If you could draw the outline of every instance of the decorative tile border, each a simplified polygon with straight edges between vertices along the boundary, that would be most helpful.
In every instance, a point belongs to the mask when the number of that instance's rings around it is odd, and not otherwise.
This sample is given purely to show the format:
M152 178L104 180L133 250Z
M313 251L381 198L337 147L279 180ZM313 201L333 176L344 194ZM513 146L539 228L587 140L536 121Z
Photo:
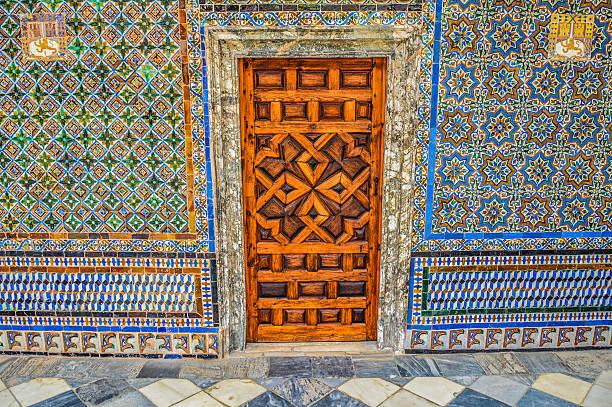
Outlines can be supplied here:
M472 350L476 351L491 350L510 350L584 348L601 347L612 347L612 325L576 326L562 326L536 327L531 326L523 327L487 328L427 329L409 329L405 346L407 352L421 351L429 351Z
M218 337L216 333L159 333L113 332L63 331L0 330L0 352L36 353L101 356L110 355L163 355L172 354L188 356L219 355Z
M609 285L612 274L612 254L563 255L518 255L484 256L414 257L411 264L409 323L405 349L451 350L456 349L496 349L607 346L612 345L610 331L612 320L612 289Z
M422 91L419 110L421 121L417 150L412 245L412 252L495 251L520 250L604 250L612 248L612 238L609 229L607 199L591 201L594 208L601 206L596 212L586 213L584 217L589 216L589 228L586 221L573 217L574 212L584 211L585 199L573 200L568 197L556 201L554 210L569 214L566 222L556 228L537 221L532 229L527 228L526 205L533 209L542 201L538 194L531 200L513 201L513 213L507 213L506 219L514 216L513 222L523 222L520 230L513 229L498 215L508 211L509 196L516 197L507 190L512 186L502 186L498 195L493 194L476 201L472 192L469 208L474 214L468 224L458 229L437 223L433 210L445 205L446 218L451 218L449 211L469 204L467 200L452 194L450 183L440 186L440 165L445 163L447 172L462 165L458 153L482 155L478 148L445 146L443 151L438 151L444 117L439 111L450 107L445 88L447 70L471 62L477 69L492 68L481 73L476 81L486 80L497 67L494 54L515 68L527 69L538 58L545 58L548 35L548 20L552 14L595 15L592 52L590 63L600 67L610 58L607 45L611 40L609 30L609 12L584 2L568 5L562 2L556 4L541 2L531 8L515 2L507 6L499 2L467 3L445 0L436 2L426 2L423 7L424 51L421 55L421 73ZM555 107L529 95L535 91L532 80L522 76L525 82L516 98L503 102L486 99L487 90L481 85L475 95L479 106L473 106L480 120L490 116L490 108L498 105L514 114L518 111L512 107L518 102L532 106L544 103L549 108ZM524 42L534 43L536 48L530 51L508 44L496 48L492 41L492 29L515 29L522 15L525 24ZM578 163L590 162L591 156L572 155L569 163L555 164L564 177L572 177L577 173L567 171ZM576 109L581 90L575 88L576 80L569 78L568 85L575 96L565 109ZM574 70L577 77L585 72L585 61L561 62ZM589 111L602 112L603 93L589 102ZM461 36L451 38L449 31L466 28L465 44L461 43ZM572 120L584 120L584 112L579 109L574 115L565 115ZM585 182L572 179L566 184L582 190ZM596 170L591 176L600 180L603 176ZM520 169L514 161L509 168ZM475 23L491 19L491 24ZM479 185L483 190L494 185ZM450 106L468 103L463 100ZM457 188L474 188L466 184ZM602 221L591 228L596 219ZM501 152L509 148L498 146ZM480 135L484 130L473 129ZM508 10L514 11L510 20ZM546 200L543 207L550 209ZM564 101L571 95L566 92ZM463 218L454 224L461 224ZM479 216L474 213L482 210Z

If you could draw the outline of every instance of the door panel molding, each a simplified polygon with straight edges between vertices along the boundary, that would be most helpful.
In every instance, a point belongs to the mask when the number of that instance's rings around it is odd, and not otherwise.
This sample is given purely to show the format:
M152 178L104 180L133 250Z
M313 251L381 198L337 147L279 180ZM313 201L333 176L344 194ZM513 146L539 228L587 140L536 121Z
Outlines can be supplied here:
M410 248L410 222L414 176L414 155L418 123L416 110L419 86L417 53L421 43L421 27L394 27L238 28L206 27L205 36L211 126L210 138L215 197L215 222L219 296L221 345L224 352L243 349L246 341L246 280L244 276L245 257L242 196L243 191L240 152L239 77L239 59L246 57L258 58L275 57L298 58L302 57L355 58L388 57L388 64L385 121L382 193L382 212L379 303L378 309L377 340L379 348L402 349L407 322L408 287ZM309 75L303 78L283 78L295 82L306 88L314 81L342 81L347 86L355 84L356 78L320 77ZM271 104L261 108L260 115L283 115L283 109ZM308 107L291 106L284 114L294 117L308 113ZM273 80L274 72L267 77L258 78L263 86ZM339 114L339 106L329 106L329 117ZM366 107L362 106L356 109L356 116L367 115Z

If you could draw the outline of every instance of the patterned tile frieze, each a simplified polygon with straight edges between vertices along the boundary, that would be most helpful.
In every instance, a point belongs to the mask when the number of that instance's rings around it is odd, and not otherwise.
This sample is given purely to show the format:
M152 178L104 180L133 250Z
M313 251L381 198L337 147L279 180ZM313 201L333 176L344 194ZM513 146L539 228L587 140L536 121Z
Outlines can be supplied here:
M285 11L265 12L204 12L202 19L204 25L211 26L277 26L286 27L313 26L336 26L359 25L402 26L419 23L421 17L419 12L405 11L313 11L289 12Z
M38 310L62 312L69 311L114 312L172 312L193 313L197 312L196 283L197 275L184 274L106 273L0 273L0 310L34 311Z
M174 354L194 356L201 355L218 355L219 351L217 334L211 333L143 333L121 332L64 331L0 330L0 351L71 354L99 355L132 354Z
M496 313L508 311L531 313L545 311L563 311L578 310L583 311L612 310L612 267L597 269L565 269L554 267L554 269L526 267L518 270L513 265L506 268L473 271L474 267L456 268L425 268L423 278L424 286L422 307L424 315L439 315L459 313L466 311L473 314Z
M556 321L572 322L592 325L599 321L612 321L612 271L609 255L603 256L512 256L502 257L416 258L412 261L411 291L412 305L408 325L428 325L433 326L446 324L458 327L521 325L527 323L542 327Z
M412 352L416 350L438 351L459 350L494 350L535 349L550 350L554 349L608 347L612 346L612 325L606 324L591 326L553 326L549 327L521 326L498 328L479 327L470 329L461 328L451 329L413 329L408 331L405 348Z

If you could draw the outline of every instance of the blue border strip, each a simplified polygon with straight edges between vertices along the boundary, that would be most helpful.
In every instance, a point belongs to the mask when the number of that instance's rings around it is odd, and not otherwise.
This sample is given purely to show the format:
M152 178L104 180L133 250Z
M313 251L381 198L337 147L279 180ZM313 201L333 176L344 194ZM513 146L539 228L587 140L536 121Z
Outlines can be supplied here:
M434 47L432 74L431 105L429 133L428 166L426 211L425 240L431 236L432 214L432 208L434 184L436 145L438 94L440 74L439 70L441 30L441 17L443 4L442 0L436 0L436 7L434 29Z

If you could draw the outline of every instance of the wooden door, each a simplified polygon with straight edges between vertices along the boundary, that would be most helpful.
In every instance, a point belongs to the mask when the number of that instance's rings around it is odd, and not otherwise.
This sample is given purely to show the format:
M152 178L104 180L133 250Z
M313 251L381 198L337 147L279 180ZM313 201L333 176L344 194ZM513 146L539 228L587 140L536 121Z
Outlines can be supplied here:
M247 341L355 341L376 339L380 237L381 178L386 62L384 58L365 59L241 59L240 64L240 100L242 123L242 157L246 255Z

